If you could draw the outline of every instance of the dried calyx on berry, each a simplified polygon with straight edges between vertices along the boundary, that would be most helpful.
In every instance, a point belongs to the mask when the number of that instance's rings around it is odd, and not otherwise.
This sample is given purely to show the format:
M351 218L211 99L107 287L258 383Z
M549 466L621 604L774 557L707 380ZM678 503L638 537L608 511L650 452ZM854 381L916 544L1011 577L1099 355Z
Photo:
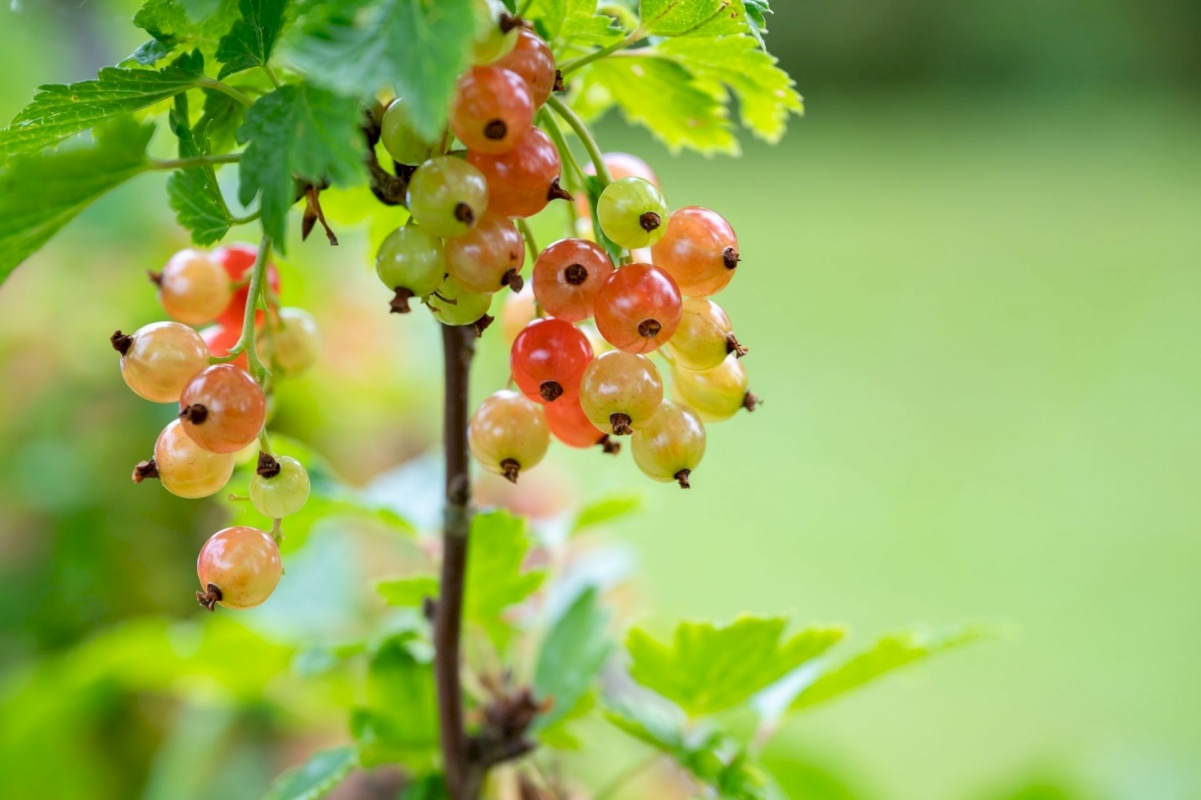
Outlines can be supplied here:
M135 483L140 483L147 479L154 479L159 477L159 473L156 461L152 459L139 462L135 467L132 474L132 481Z
M206 588L206 591L197 591L195 594L196 598L200 605L211 612L215 611L216 604L222 600L223 596L221 591L215 584L209 583Z
M260 451L258 457L256 473L261 477L269 479L275 477L280 474L281 468L280 463L269 453Z

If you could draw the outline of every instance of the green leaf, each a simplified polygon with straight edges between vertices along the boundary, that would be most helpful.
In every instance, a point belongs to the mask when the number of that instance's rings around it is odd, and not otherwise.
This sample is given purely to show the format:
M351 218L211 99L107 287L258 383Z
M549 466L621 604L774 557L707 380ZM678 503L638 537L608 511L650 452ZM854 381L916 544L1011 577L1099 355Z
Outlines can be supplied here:
M682 623L676 627L671 644L658 642L642 629L631 629L626 642L631 659L630 675L634 680L673 701L692 716L711 714L737 706L786 675L800 665L820 655L844 636L844 629L832 627L809 628L781 641L787 624L787 619L743 616L727 626L719 626L708 623Z
M242 123L247 107L225 93L210 89L203 89L205 99L201 119L196 123L195 128L205 130L212 146L218 153L232 149L236 143L236 132Z
M585 45L596 45L603 46L622 38L623 32L613 17L606 14L597 14L597 0L533 0L525 16L534 21L551 44L568 43L574 46Z
M174 171L167 181L169 204L175 212L179 224L191 232L192 241L201 245L209 245L221 240L229 230L232 220L216 178L214 166L206 166ZM205 127L198 128L200 140L190 127L186 94L176 96L176 105L169 117L169 122L179 141L179 154L181 158L208 154L209 150Z
M639 494L616 494L600 498L581 507L570 529L572 534L625 517L639 510L643 504L643 497Z
M180 49L194 47L208 57L215 52L219 37L228 30L236 17L237 5L236 0L222 0L213 3L211 13L194 17L190 16L185 3L180 0L147 0L135 15L132 22L153 37L136 50L131 59L143 65L151 65Z
M384 0L376 4L328 0L314 2L290 49L293 62L310 73L310 79L345 94L373 99L379 88L390 87L405 100L416 132L433 142L441 135L446 123L448 102L458 76L467 65L469 49L474 35L475 18L472 0Z
M239 5L241 16L226 35L220 39L215 56L223 65L218 75L220 79L244 70L256 67L265 67L269 61L277 38L284 25L284 10L288 0L241 0Z
M687 69L695 77L695 84L712 95L724 100L727 90L738 98L742 123L759 137L771 143L779 141L785 131L788 116L803 113L803 105L792 80L777 64L777 59L763 50L753 38L741 34L712 37L687 37L665 40L654 51Z
M764 44L764 36L768 31L765 15L773 13L769 6L768 0L742 0L744 5L747 19L751 33L762 47Z
M143 126L128 118L120 118L96 130L95 146L36 154L15 158L0 170L0 282L88 205L110 190L148 167L145 151L154 129L152 124Z
M7 128L0 130L0 163L17 154L35 152L117 116L138 111L202 84L206 78L189 63L170 66L160 71L137 69L106 68L101 70L97 79L68 85L43 85L30 103L14 118Z
M590 108L582 109L592 117L612 105L618 106L628 121L645 126L674 153L686 147L705 154L724 153L736 155L740 147L733 134L723 98L698 86L689 72L674 60L636 50L617 58L605 58L590 65L585 76L583 97Z
M573 713L586 694L611 651L612 643L606 633L611 615L598 605L598 591L593 587L582 594L551 628L540 650L534 676L533 685L537 698L551 700L553 704L549 712L536 718L534 728L541 731Z
M339 784L358 763L358 754L353 748L344 747L321 752L313 756L301 767L284 773L273 783L264 800L317 800L324 796Z
M384 580L377 584L376 589L388 604L403 607L421 607L427 598L436 599L438 595L439 585L438 577L424 575L398 579Z
M973 625L933 631L919 630L904 630L884 636L869 649L853 656L841 663L826 670L800 692L789 707L791 711L806 709L854 690L882 676L900 668L967 644L995 637L997 633L993 628L981 625Z
M259 194L263 228L282 252L285 248L288 211L296 200L297 191L294 179L315 183L329 182L334 185L352 185L365 176L363 157L364 142L359 126L361 112L356 100L304 83L286 85L259 99L249 110L237 134L239 143L249 143L240 162L239 198L247 206Z
M352 731L362 750L362 761L367 766L389 762L401 762L412 768L421 768L431 763L438 746L438 710L431 654L428 647L417 640L415 633L407 632L384 641L372 656L368 670L365 706L353 710L352 717Z
M504 610L525 600L541 586L547 576L545 570L523 571L523 564L533 542L526 530L525 521L504 511L497 510L478 514L473 518L466 581L465 612L467 619L481 626L495 643L502 646L510 632L502 617Z
M699 729L685 733L682 721L649 703L630 704L614 706L606 710L606 719L625 733L671 757L697 780L713 789L722 800L767 800L769 779L746 750L729 737L717 731Z
M716 35L722 33L739 33L749 31L746 11L741 0L641 0L642 27L652 35L666 37L675 37L691 35Z

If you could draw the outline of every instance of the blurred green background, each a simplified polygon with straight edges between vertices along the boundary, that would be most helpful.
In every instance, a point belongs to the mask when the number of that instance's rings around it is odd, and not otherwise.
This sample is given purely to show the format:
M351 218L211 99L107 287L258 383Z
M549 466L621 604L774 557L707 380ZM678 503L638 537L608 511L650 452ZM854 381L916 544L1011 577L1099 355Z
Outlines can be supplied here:
M945 0L779 2L768 39L806 95L808 114L775 149L748 142L741 161L676 157L615 121L601 128L602 145L646 155L673 205L706 204L730 218L741 238L745 267L721 300L752 352L747 362L764 409L711 429L708 457L688 494L644 482L626 457L617 462L561 449L516 498L485 482L483 495L550 510L615 488L645 492L648 509L614 528L641 559L639 611L660 619L788 610L803 622L847 621L865 638L912 621L1012 620L1022 631L1014 640L967 650L788 724L768 754L792 797L897 800L1186 800L1201 797L1201 592L1201 504L1200 328L1201 286L1201 5L1183 0L991 4ZM281 729L278 710L223 704L185 668L206 652L194 642L111 667L78 644L124 619L152 614L195 621L193 556L222 513L128 481L129 468L148 453L169 411L139 401L121 384L106 336L159 318L145 275L185 242L153 177L109 195L0 288L0 796L185 798L180 769L216 797L256 797L274 770L340 734L336 685L300 702L296 685L271 677L261 641L244 652L309 736L284 755L266 745ZM341 250L296 243L284 268L284 303L311 307L327 333L324 363L282 393L276 428L310 441L360 484L430 447L440 358L430 320L389 318L359 238L347 229ZM0 113L9 118L42 82L83 79L136 47L132 2L21 2L0 13ZM343 630L358 607L344 601L282 607L256 617L265 628ZM131 663L165 684L188 683L185 706L119 690ZM486 345L476 389L491 392L504 377L503 344ZM216 790L191 752L225 753ZM337 540L324 554L341 570Z

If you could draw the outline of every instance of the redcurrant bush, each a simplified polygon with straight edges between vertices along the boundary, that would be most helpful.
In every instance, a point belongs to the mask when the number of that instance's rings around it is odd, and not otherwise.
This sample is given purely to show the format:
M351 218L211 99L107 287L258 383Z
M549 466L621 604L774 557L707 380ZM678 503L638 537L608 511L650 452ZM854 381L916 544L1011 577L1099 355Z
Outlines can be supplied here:
M557 74L554 57L548 45L534 32L523 27L518 29L516 42L512 50L495 62L495 66L502 67L511 71L520 76L528 86L535 107L542 107L555 89Z
M693 371L707 370L719 366L731 352L740 358L749 351L735 337L729 317L720 306L706 298L685 298L680 326L665 348L675 365Z
M579 322L592 316L597 295L601 287L614 271L613 263L601 247L584 239L564 239L549 245L539 256L534 266L532 276L533 290L539 303L551 315L570 322Z
M486 213L475 227L466 234L447 241L445 245L446 270L465 290L483 294L496 292L507 286L519 292L523 284L520 272L525 260L525 247L523 238L509 218Z
M268 533L251 527L239 526L224 529L211 536L201 549L197 562L197 572L202 590L196 593L198 601L211 611L218 604L231 609L245 609L260 605L272 594L282 575L282 563L277 543Z
M655 414L641 429L635 431L631 438L631 448L635 462L643 473L655 480L666 482L675 481L683 488L690 488L689 476L698 466L704 454L706 443L706 433L702 422L694 412L685 407L665 400Z
M667 273L650 264L634 264L615 270L598 290L595 303L595 322L602 336L615 347L630 353L646 353L654 351L671 339L680 324L682 313L682 299L676 284Z
M593 358L593 350L586 336L570 323L555 319L543 319L532 322L516 338L511 348L510 365L514 381L525 396L537 403L554 403L565 397L569 399L578 396L580 382L585 370Z
M208 367L193 377L184 388L179 399L184 430L200 447L215 453L233 453L253 442L263 428L266 414L266 399L260 386L247 372L231 364L221 364Z
M606 236L619 246L632 249L650 246L662 238L668 215L668 207L664 197L657 187L643 178L629 177L613 181L602 192L597 205L597 216L601 227Z
M610 351L595 358L585 371L580 387L581 405L587 417L603 432L619 435L628 435L646 423L657 410L663 399L663 382L654 364L645 356L618 351Z
M450 124L456 136L471 150L486 153L503 153L512 150L533 124L534 106L529 87L518 74L498 66L472 67L459 81L450 111Z
M489 189L488 212L502 216L526 218L538 213L553 199L570 199L571 195L560 187L561 163L560 155L548 136L538 128L530 128L509 152L493 154L471 150L467 154L467 161L474 166L485 176Z
M416 297L421 298L435 291L444 279L446 271L444 246L441 241L416 224L408 224L397 229L387 236L380 245L375 262L377 275L386 287L395 292L391 307L392 313L408 313L410 309L409 299Z
M215 453L202 449L185 432L179 419L170 422L159 435L155 445L153 462L140 464L134 473L134 481L139 482L145 477L157 477L167 491L180 497L192 499L207 497L216 494L228 483L235 466L235 455L231 453Z
M714 211L696 206L679 209L671 215L663 238L652 246L652 257L655 264L673 276L684 295L692 297L707 297L720 291L732 280L740 260L737 237L728 222Z
M310 494L310 479L307 471L299 461L289 456L275 457L265 453L260 453L257 472L250 480L249 493L252 504L262 515L275 519L283 518L296 513L303 507Z
M200 334L185 325L173 322L159 322L144 326L131 335L116 331L111 338L112 345L121 354L120 367L122 376L129 388L141 397L154 402L166 403L177 402L184 387L192 376L209 365L209 351Z
M227 274L223 267L207 253L192 249L186 249L174 254L160 273L152 276L158 287L159 300L165 312L178 321L194 325L204 324L215 319L229 304L233 295Z
M274 341L271 350L271 359L274 374L284 378L298 377L308 371L316 362L319 355L321 339L318 325L313 315L303 309L286 307L279 310L278 317L278 325L273 334Z
M409 183L407 193L407 205L412 216L430 235L447 238L463 235L473 227L482 216L488 205L488 186L482 172L461 159L445 156L427 160L414 173Z
M536 466L545 455L549 446L549 431L541 408L513 390L500 390L483 401L472 416L469 429L469 442L472 453L484 468L491 472L502 475L511 482L516 483L520 474Z
M731 354L716 367L703 371L693 371L676 367L672 371L672 392L676 400L692 409L703 420L708 422L728 419L743 408L752 412L760 401L755 395L749 393L747 372L741 361Z

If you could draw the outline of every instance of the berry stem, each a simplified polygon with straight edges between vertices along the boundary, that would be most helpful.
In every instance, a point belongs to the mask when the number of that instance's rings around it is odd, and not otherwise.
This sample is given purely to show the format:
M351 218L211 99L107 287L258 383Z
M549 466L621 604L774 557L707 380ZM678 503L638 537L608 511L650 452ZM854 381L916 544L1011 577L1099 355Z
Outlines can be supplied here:
M237 163L242 155L238 153L228 154L206 155L164 160L155 160L150 163L150 168L157 170L173 170L209 166L220 164Z
M205 78L198 82L198 87L203 88L208 88L225 94L243 105L248 106L253 105L253 101L245 94L231 86L218 80L210 78Z
M528 249L531 264L537 260L540 252L538 248L531 228L526 220L522 218L518 218L513 221L524 239Z
M553 95L547 101L546 105L557 113L573 130L584 145L596 169L598 177L602 183L602 188L612 182L612 178L604 159L601 149L585 123L563 100Z
M251 274L241 336L225 357L209 359L215 363L222 363L231 361L243 352L246 352L250 374L261 384L270 376L270 372L260 359L256 341L256 316L260 301L264 296L266 267L270 257L272 242L269 236L265 234L262 238Z
M605 57L613 53L631 46L645 38L648 34L640 28L635 30L622 40L567 62L560 67L560 71L565 78L573 72L588 64Z
M434 614L435 675L437 689L441 749L450 800L474 800L481 779L474 774L469 758L467 738L464 731L460 649L463 605L471 515L470 503L471 495L470 462L467 432L469 421L469 373L475 347L475 332L471 326L442 326L445 365L444 432L445 460L445 503L440 591Z

